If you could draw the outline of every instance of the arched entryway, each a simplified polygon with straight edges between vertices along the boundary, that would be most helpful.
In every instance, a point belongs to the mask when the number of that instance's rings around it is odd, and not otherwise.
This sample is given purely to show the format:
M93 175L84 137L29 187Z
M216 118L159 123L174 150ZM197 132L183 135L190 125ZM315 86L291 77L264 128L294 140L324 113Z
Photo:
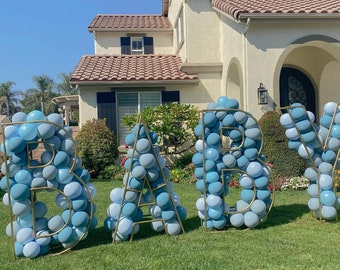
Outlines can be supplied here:
M316 96L314 87L310 79L301 71L297 69L290 67L282 67L280 75L280 106L283 107L288 106L294 103L300 103L305 106L306 109L316 114L316 102L315 98Z

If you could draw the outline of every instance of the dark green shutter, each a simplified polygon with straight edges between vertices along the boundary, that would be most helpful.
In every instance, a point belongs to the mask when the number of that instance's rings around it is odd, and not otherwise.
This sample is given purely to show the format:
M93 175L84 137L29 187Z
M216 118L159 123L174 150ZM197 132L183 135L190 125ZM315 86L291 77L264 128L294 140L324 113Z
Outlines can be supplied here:
M131 46L130 37L121 37L121 55L126 54L130 55L131 53Z
M162 104L171 103L175 102L180 103L180 92L178 91L162 91Z
M98 118L101 119L106 119L106 124L110 130L114 132L115 135L117 135L116 111L116 101L115 92L97 92L97 104Z

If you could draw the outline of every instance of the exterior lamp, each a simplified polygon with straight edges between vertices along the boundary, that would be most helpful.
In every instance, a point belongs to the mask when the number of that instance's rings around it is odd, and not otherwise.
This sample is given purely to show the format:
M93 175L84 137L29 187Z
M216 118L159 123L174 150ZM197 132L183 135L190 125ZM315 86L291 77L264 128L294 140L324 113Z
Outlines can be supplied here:
M261 105L268 104L268 90L264 87L262 83L260 83L260 85L258 89L257 88L258 100L258 105Z

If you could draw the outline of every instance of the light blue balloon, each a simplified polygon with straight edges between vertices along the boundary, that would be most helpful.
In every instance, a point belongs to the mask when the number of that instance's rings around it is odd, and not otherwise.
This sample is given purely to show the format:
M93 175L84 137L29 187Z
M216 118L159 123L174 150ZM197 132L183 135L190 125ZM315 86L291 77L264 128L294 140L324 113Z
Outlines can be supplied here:
M219 176L218 172L214 171L209 171L211 172L207 172L206 175L206 181L209 183L213 183L219 180L220 178L220 174Z
M231 154L228 154L224 155L222 159L224 164L229 168L234 168L236 166L237 162L236 158Z
M259 223L259 216L253 212L249 211L244 214L244 223L247 227L252 228L256 227Z
M192 158L192 160L193 164L197 167L202 167L203 163L203 154L199 153L195 153Z
M338 111L337 110L337 103L335 102L327 102L324 106L323 108L325 113L328 115L333 116L334 112Z
M25 140L21 137L14 137L10 139L9 138L7 145L7 147L10 152L17 153L24 151L26 144Z
M256 199L251 205L251 206L250 210L259 216L262 215L264 215L266 212L267 207L264 201Z
M29 112L26 118L26 121L30 122L31 121L39 121L44 120L46 119L44 115L41 111L37 110L32 110L34 111Z
M313 197L309 199L308 202L308 206L310 210L315 211L319 210L320 204L320 202L318 198L317 197Z
M42 123L38 125L37 129L37 133L40 138L44 139L48 139L54 136L55 131L55 127L52 125L48 123Z
M206 200L207 206L208 206L212 208L216 208L220 206L221 206L222 202L222 201L221 197L220 197L216 195L211 194L207 196Z
M27 114L23 112L19 112L15 113L12 117L12 123L19 122L25 122L26 120Z
M226 108L227 100L228 102L228 97L226 96L220 96L217 100L216 104L219 106L221 106L225 108Z
M330 128L332 121L332 116L327 114L323 114L325 115L321 116L320 121L320 125L323 127L328 129L329 128Z
M28 258L32 259L38 256L40 252L40 246L37 242L33 241L30 242L24 245L23 250L23 255Z
M244 223L244 215L240 213L235 213L237 214L232 214L230 217L230 222L233 226L237 228L242 226Z
M295 140L299 139L299 134L296 128L294 127L290 128L289 128L285 130L285 134L289 141L290 140Z
M20 170L16 173L14 178L17 183L23 183L21 184L31 185L32 177L31 172L25 169L21 169L23 170Z
M327 219L325 220L330 220L335 219L337 215L337 212L335 208L336 207L330 206L324 205L326 206L322 206L321 211L322 218Z
M156 161L154 155L150 153L145 153L140 155L139 160L140 165L147 169L151 168L152 167L156 164Z
M80 196L82 192L82 188L80 183L76 182L70 182L65 185L63 191L68 198L72 200Z
M151 149L151 145L147 138L142 138L138 140L136 144L136 149L140 154L149 152Z
M292 104L291 106L292 108L290 109L290 113L293 118L296 122L301 120L305 118L306 118L306 110L302 107L298 107L302 105L300 104L295 104L297 105Z
M133 226L133 222L132 219L123 217L125 218L121 218L118 224L117 232L121 234L122 235L128 235L132 233Z
M44 178L48 180L52 180L56 177L57 173L57 168L53 165L47 165L47 166L43 168L42 174Z
M241 170L245 171L250 163L249 159L245 156L243 155L238 158L237 159L237 165Z
M249 189L243 189L241 192L240 196L241 200L245 201L245 202L249 203L255 198L255 194L253 190Z
M216 182L210 183L208 186L208 192L211 194L217 195L221 195L223 190L223 187L221 182L217 181Z
M225 127L235 127L237 123L236 119L235 119L234 115L230 114L228 114L223 118L222 123L222 125Z
M254 161L252 161L252 163L251 161L247 167L247 171L248 175L249 175L254 178L260 176L263 172L263 166L260 162Z
M292 120L289 114L287 113L285 113L280 116L280 124L287 129L290 128L292 128L294 125Z
M332 189L333 187L333 179L330 175L326 174L321 174L320 177L319 182L320 188L324 190L328 189Z
M177 235L181 232L181 228L178 222L179 221L173 221L171 222L166 222L166 229L168 233L171 237L173 235Z
M334 205L334 204L336 200L336 196L335 196L334 192L333 192L329 190L323 190L325 191L321 191L320 196L320 200L323 205L331 206Z
M223 212L223 211L222 207L216 208L214 208L208 207L207 211L209 218L214 219L212 220L220 218L222 216Z
M301 133L305 133L311 130L311 122L309 120L305 119L306 120L303 120L296 122L296 126L297 128L300 132Z
M310 197L315 198L317 198L319 194L319 192L318 185L316 184L313 184L309 185L307 190Z
M122 207L122 216L127 217L129 217L133 219L133 218L137 213L137 205L135 203L131 202L126 202L128 203L124 203Z
M323 161L333 164L336 158L336 153L334 151L330 150L327 150L323 152L321 156Z
M225 216L223 215L217 219L213 219L212 221L213 227L219 230L225 228L226 224L227 224L227 220Z

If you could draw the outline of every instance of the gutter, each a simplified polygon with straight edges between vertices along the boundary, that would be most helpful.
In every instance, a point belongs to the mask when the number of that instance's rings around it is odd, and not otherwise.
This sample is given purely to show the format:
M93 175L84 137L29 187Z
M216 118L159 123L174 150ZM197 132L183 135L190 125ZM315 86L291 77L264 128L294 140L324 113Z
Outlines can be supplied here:
M126 32L130 33L143 32L171 32L174 30L171 28L88 28L88 30L90 33L101 32L121 32L126 33Z
M163 84L161 85L167 84L165 85L174 84L195 84L199 83L200 79L190 79L186 80L165 80L145 81L102 81L104 82L96 81L71 81L70 83L71 85L75 85L76 87L81 86L99 86L118 85L130 86L139 85L145 85L143 86L152 85L158 85Z

